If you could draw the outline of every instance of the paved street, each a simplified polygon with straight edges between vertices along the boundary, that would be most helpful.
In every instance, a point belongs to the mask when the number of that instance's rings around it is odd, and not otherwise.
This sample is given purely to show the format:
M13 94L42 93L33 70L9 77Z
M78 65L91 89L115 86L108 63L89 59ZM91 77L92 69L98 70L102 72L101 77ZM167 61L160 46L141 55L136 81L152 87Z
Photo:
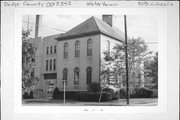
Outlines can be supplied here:
M105 102L84 102L72 100L66 100L66 102L64 105L63 100L59 100L43 99L25 99L27 100L23 100L23 105L32 106L30 105L46 106L46 105L51 106L65 106L63 105L68 106L126 106L126 100L124 99L117 100ZM133 106L156 106L158 103L158 99L156 98L132 98L134 99L130 99L130 104L128 105Z

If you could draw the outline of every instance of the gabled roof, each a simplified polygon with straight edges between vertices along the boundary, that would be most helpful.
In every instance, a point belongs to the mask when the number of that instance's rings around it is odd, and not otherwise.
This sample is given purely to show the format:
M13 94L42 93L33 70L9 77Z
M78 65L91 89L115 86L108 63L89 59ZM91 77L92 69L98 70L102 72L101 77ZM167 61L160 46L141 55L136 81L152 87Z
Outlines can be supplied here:
M123 42L125 40L124 35L124 33L119 30L116 30L114 29L109 25L105 22L97 18L92 16L92 17L83 22L70 30L56 38L58 40L64 40L66 39L79 37L91 35L99 34L101 33L115 39Z

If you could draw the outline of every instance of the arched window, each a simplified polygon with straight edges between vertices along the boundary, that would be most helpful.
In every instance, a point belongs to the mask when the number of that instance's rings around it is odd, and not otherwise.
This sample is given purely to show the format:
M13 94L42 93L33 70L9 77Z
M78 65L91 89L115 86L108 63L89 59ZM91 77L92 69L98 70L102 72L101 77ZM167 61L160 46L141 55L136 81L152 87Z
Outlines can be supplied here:
M63 71L63 80L65 80L66 85L67 84L67 80L68 72L67 68L64 68ZM63 82L64 82L65 81L63 81Z
M80 55L80 43L81 42L77 41L75 43L75 57L79 57Z
M52 60L50 60L50 67L49 69L51 72L52 68Z
M88 39L87 44L87 56L91 56L92 54L92 40L90 39Z
M92 77L92 71L91 67L87 67L86 73L87 83L89 85L90 85L92 80L91 81Z
M56 46L54 46L54 53L56 53Z
M75 86L77 84L79 84L79 68L76 67L74 70L74 82Z
M46 71L48 71L48 60L46 60Z
M64 58L68 58L68 43L64 43Z
M52 45L50 48L50 52L52 55Z
M53 70L56 70L56 59L54 59L53 62Z

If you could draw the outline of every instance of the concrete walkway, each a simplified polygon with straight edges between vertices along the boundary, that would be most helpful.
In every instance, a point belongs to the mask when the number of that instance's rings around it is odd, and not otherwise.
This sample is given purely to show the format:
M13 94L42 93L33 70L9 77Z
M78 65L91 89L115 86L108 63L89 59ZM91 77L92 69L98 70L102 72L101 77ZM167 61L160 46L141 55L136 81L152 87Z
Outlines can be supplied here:
M85 102L73 100L66 100L65 104L64 105L62 98L61 100L45 99L27 99L23 100L23 105L31 106L32 105L42 106L46 105L51 106L65 106L63 105L68 106L126 106L127 104L126 105L126 100L124 99L116 100L105 102ZM128 105L133 106L156 106L158 103L158 99L156 98L132 98L134 99L130 99L130 104Z

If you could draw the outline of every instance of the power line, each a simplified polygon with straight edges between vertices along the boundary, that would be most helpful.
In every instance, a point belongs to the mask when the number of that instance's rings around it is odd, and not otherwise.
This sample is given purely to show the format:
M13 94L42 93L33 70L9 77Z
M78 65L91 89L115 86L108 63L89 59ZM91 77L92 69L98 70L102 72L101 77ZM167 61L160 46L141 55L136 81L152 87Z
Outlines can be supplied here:
M54 30L63 32L67 32L64 30L63 30L51 27L43 25L40 26L44 27ZM36 26L38 26L34 23L33 23L26 21L23 20L22 22L35 25Z
M43 27L54 30L63 32L67 32L67 31L55 28L44 25L40 25ZM31 24L32 24L36 26L36 24L28 21L23 20L22 22L27 23L28 23L28 28L30 23ZM158 44L158 42L144 42L147 44Z

